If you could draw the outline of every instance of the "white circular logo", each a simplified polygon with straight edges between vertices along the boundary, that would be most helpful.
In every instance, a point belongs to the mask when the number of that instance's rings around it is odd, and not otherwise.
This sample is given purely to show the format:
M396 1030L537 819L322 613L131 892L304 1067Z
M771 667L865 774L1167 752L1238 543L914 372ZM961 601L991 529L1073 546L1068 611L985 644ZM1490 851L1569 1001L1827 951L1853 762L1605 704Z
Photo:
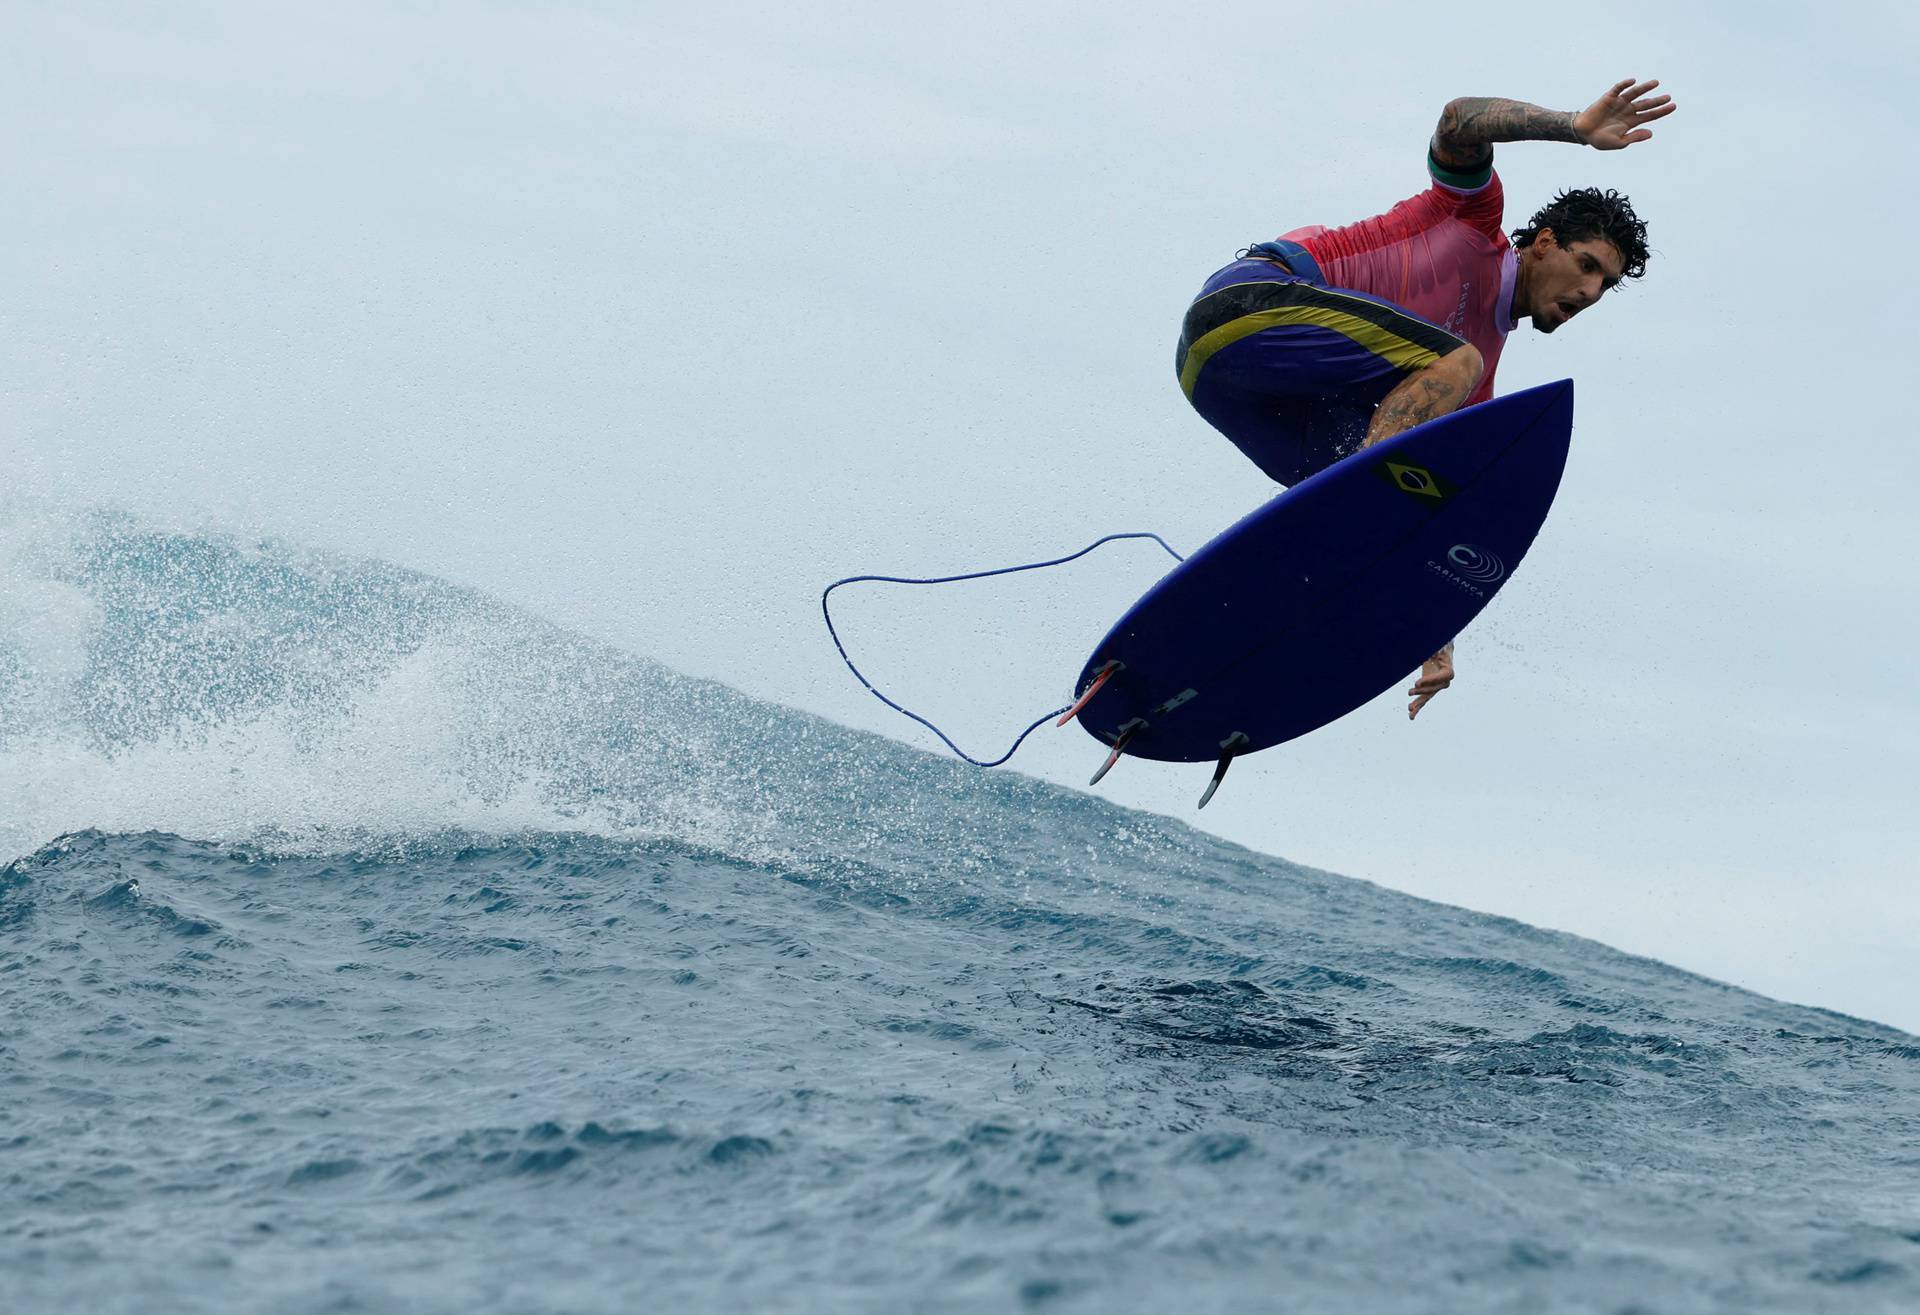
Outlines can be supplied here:
M1463 577L1482 583L1490 583L1501 579L1506 572L1506 566L1498 555L1485 548L1468 544L1456 544L1448 552L1447 556L1450 567Z

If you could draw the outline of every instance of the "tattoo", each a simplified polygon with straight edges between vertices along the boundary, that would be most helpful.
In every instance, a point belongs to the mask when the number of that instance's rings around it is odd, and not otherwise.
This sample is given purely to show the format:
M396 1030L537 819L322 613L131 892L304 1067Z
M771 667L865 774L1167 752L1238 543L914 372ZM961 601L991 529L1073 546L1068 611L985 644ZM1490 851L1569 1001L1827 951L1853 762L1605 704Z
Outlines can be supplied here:
M1572 112L1547 110L1535 105L1507 99L1466 97L1453 100L1445 107L1433 138L1434 155L1441 163L1463 168L1482 167L1491 156L1491 143L1518 141L1551 141L1581 144L1583 140L1574 129Z
M1453 409L1459 400L1459 392L1455 387L1434 377L1430 371L1424 370L1410 377L1392 391L1376 410L1362 446L1370 446Z

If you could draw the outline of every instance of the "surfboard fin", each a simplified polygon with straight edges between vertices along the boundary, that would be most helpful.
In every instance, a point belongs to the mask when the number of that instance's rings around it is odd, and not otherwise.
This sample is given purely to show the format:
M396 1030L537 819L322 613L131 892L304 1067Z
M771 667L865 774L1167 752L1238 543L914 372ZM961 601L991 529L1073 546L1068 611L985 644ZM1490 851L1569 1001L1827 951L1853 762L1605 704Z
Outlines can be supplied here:
M1249 738L1243 733L1237 731L1221 742L1222 753L1210 782L1200 798L1197 807L1204 808L1214 795L1224 777L1232 759L1245 749L1250 742Z
M1089 703L1112 676L1124 668L1124 664L1117 660L1109 660L1100 667L1096 673L1095 678L1086 690L1056 722L1056 727L1063 727L1076 716Z
M1108 758L1090 779L1089 786L1098 784L1117 762L1122 755L1127 745L1136 733L1146 727L1148 723L1141 719L1135 718L1124 725L1120 730Z

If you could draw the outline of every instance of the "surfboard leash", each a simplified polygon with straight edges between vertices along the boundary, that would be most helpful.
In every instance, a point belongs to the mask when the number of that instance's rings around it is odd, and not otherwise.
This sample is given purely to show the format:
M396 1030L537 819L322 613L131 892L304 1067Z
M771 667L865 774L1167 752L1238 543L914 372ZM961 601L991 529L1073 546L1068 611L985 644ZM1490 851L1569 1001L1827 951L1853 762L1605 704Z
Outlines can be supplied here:
M946 584L1065 565L1108 543L1121 540L1150 539L1164 549L1177 563L1185 558L1153 532L1122 532L1106 535L1074 553L1049 560L938 577L902 577L873 574L851 576L832 582L822 591L821 606L826 626L844 663L866 689L887 706L931 730L956 756L979 768L992 768L1008 762L1027 737L1049 719L1058 717L1060 726L1070 720L1117 669L1117 664L1110 663L1099 672L1094 683L1075 703L1051 710L1029 724L1000 757L988 761L968 755L944 731L928 719L888 697L863 675L851 658L833 623L828 599L832 592L844 585L865 582L923 585Z

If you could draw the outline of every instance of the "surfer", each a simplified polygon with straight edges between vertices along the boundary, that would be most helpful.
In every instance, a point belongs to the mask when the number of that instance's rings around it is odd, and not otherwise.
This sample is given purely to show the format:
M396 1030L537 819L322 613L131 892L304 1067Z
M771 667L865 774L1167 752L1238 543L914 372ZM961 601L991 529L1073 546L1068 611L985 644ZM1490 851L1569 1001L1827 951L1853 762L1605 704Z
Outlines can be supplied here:
M1495 142L1560 141L1613 151L1651 138L1647 125L1677 109L1655 80L1624 79L1578 114L1494 98L1461 98L1447 104L1429 146L1429 187L1377 216L1338 228L1304 227L1250 248L1208 279L1186 315L1175 361L1181 386L1195 409L1276 482L1289 486L1358 450L1443 414L1488 399L1505 337L1523 318L1550 334L1626 279L1642 277L1647 259L1646 229L1625 197L1610 189L1565 190L1509 237L1502 228L1505 195L1492 165ZM1454 678L1452 642L1427 661L1411 689L1410 719Z

